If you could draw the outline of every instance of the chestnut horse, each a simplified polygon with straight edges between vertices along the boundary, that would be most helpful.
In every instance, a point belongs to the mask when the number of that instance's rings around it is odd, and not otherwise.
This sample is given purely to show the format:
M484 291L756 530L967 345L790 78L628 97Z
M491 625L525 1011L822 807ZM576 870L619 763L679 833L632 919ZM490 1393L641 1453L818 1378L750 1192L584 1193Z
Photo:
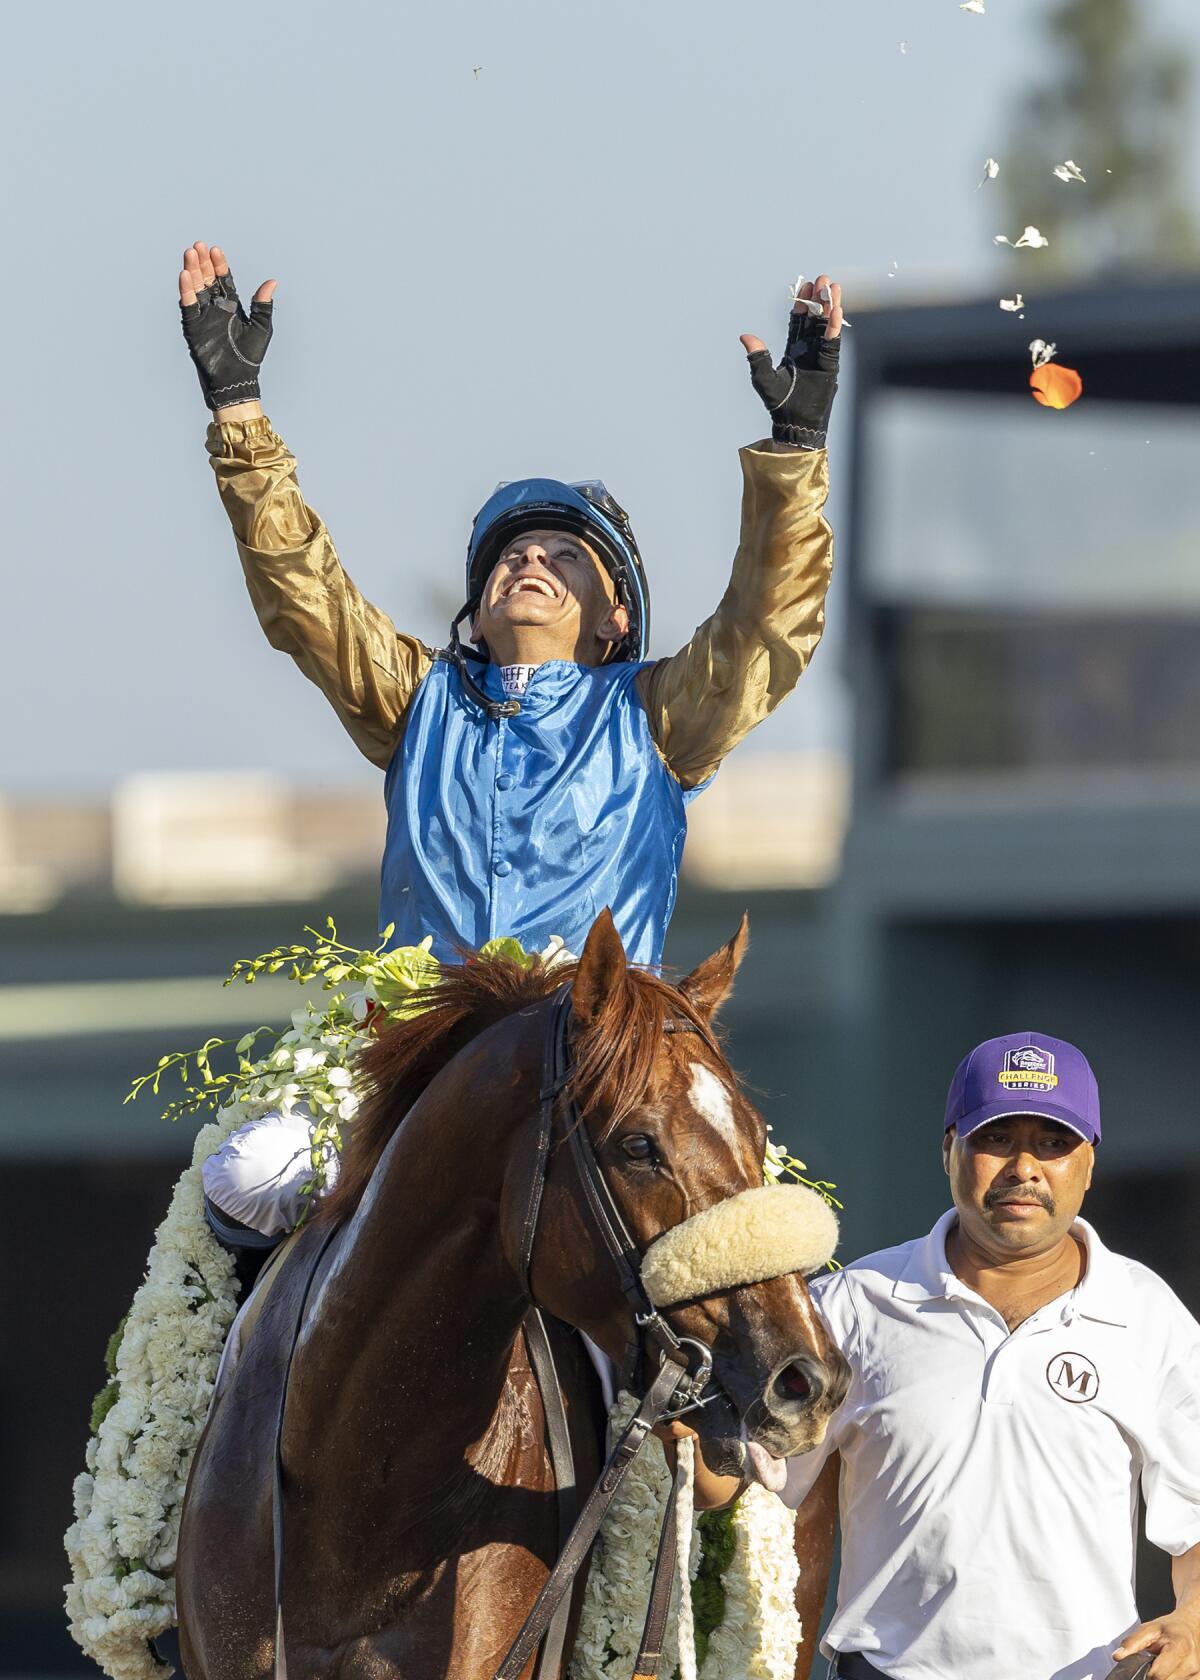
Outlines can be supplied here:
M550 1154L526 1291L518 1258L553 993L572 982L572 1085L606 1182L638 1247L723 1198L761 1184L765 1129L714 1042L709 1022L730 988L746 942L745 929L675 988L630 966L607 911L592 928L579 964L550 971L495 962L448 966L436 1005L416 1019L389 1027L364 1055L369 1097L355 1126L339 1188L288 1257L197 1449L183 1511L176 1580L187 1680L265 1680L273 1671L272 1485L275 1435L284 1371L313 1258L328 1238L295 1341L282 1434L284 1545L283 1613L290 1680L337 1676L385 1680L491 1680L558 1554L557 1502L540 1398L528 1368L521 1329L531 1300L619 1360L632 1328L613 1265L588 1216L568 1148ZM748 1438L781 1457L816 1445L848 1377L797 1274L674 1307L665 1314L675 1332L710 1346L718 1398L697 1414L701 1451L714 1471L744 1474ZM581 1498L598 1476L603 1409L578 1337L562 1331L566 1392Z

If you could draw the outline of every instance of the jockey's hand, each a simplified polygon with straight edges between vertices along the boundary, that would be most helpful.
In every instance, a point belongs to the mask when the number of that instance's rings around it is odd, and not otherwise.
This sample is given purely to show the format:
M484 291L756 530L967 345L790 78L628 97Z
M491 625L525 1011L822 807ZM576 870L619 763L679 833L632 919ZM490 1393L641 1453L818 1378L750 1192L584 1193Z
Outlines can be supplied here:
M801 286L790 318L784 356L776 368L763 341L752 334L742 334L741 342L747 351L753 386L773 417L772 439L787 446L814 449L825 448L828 424L836 389L843 315L840 285L823 274Z
M205 400L209 408L229 418L245 417L228 412L252 404L251 412L261 412L258 374L272 335L272 298L277 282L269 279L256 290L248 315L242 306L222 249L197 242L185 252L178 280L183 334L199 376Z

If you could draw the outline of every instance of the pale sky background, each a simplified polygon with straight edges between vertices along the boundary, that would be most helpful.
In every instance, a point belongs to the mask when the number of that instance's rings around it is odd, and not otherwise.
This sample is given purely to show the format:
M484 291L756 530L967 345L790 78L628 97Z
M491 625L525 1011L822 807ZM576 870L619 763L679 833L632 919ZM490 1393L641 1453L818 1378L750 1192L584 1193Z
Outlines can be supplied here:
M302 482L358 584L406 629L441 643L445 600L458 601L469 518L499 478L602 476L630 512L653 581L655 655L675 650L721 595L736 536L740 488L735 449L765 431L736 335L757 330L778 349L791 279L827 267L855 302L1012 290L1012 255L990 244L1006 222L1001 197L974 190L987 154L1003 158L1011 99L1038 66L1038 0L989 0L985 17L963 13L955 0L841 0L825 6L644 0L588 7L547 1L215 7L73 4L5 9L5 554L0 792L98 792L135 769L273 767L317 786L375 780L319 696L258 632L203 451L205 413L179 331L174 282L183 247L196 237L225 245L245 297L263 277L279 277L275 336L263 375L268 414L300 458ZM845 739L834 594L831 632L800 692L754 739L760 745L820 745ZM1146 17L1200 57L1197 0L1140 0ZM1200 135L1183 135L1193 196L1200 181Z

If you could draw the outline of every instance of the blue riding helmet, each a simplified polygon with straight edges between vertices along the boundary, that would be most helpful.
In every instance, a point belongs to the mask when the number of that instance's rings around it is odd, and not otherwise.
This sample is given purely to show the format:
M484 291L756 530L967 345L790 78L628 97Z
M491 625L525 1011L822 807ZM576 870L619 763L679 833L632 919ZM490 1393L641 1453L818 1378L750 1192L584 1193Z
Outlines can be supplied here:
M613 652L612 659L639 662L646 658L649 639L650 605L645 570L626 514L599 479L570 484L548 479L535 478L500 484L475 517L466 560L467 611L474 612L487 579L505 545L523 531L540 528L563 530L584 537L595 549L612 580L618 598L630 617L630 631Z

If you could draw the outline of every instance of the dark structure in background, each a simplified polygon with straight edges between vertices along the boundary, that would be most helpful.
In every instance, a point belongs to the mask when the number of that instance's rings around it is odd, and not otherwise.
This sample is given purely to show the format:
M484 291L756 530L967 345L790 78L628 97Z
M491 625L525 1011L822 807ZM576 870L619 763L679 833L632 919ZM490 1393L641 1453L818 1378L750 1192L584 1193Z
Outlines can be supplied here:
M1200 1208L1200 1154L1192 1032L1200 986L1200 284L1117 293L1093 290L1036 299L1019 319L988 303L879 313L856 322L855 489L841 557L850 570L850 673L856 704L854 816L837 906L841 970L850 1016L870 1024L855 1064L855 1110L876 1117L882 1185L907 1185L912 1115L930 1115L956 1056L979 1037L1032 1025L1081 1043L1095 1060L1108 1127L1102 1152L1100 1198L1121 1178L1112 1237L1135 1252L1160 1238L1167 1207L1154 1194L1167 1174L1175 1207L1171 1270L1200 1306L1200 1257L1179 1197ZM1062 413L1037 408L1027 389L1029 339L1057 342L1060 360L1082 372L1084 398ZM891 1191L881 1191L871 1222L885 1236L897 1217Z
M1194 1028L1200 989L1200 284L1036 295L1021 319L987 303L865 314L855 324L854 490L841 560L851 568L850 674L856 705L854 812L832 939L854 1055L843 1039L845 1098L872 1171L850 1170L853 1242L887 1242L926 1227L945 1200L932 1152L947 1078L959 1055L983 1037L1033 1026L1081 1044L1097 1071L1106 1131L1087 1212L1111 1247L1148 1262L1200 1313L1200 1137ZM1036 409L1026 386L1033 337L1057 343L1060 360L1082 373L1085 396L1066 412ZM1165 1558L1143 1547L1139 1591L1145 1614L1171 1603ZM1013 269L1032 288L1034 263Z
M855 442L850 527L839 532L839 565L850 578L849 660L856 705L856 802L842 880L825 894L682 894L667 956L682 971L727 939L748 904L754 943L727 1014L732 1054L780 1137L841 1188L845 1254L919 1234L946 1205L939 1155L943 1096L956 1059L979 1038L1032 1025L1082 1044L1099 1073L1106 1133L1088 1212L1112 1246L1147 1261L1200 1311L1200 1138L1194 1034L1200 985L1200 286L1039 298L1021 320L988 303L855 314ZM82 1033L80 995L50 991L29 1025L6 1028L0 994L0 1167L6 1192L0 1264L5 1351L0 1389L0 1675L62 1674L87 1668L64 1630L62 1541L107 1337L128 1302L192 1134L120 1102L130 1077L170 1050L284 1014L280 994L203 989L233 959L296 938L313 904L151 911L78 896L41 915L0 919L0 989L79 981L99 999ZM1026 385L1031 337L1050 339L1086 381L1083 401L1061 414L1036 409ZM375 923L373 882L321 898L345 937L370 940ZM1167 1603L1166 1573L1156 1556L1143 1573L1145 1611ZM193 1018L189 975L203 990Z

